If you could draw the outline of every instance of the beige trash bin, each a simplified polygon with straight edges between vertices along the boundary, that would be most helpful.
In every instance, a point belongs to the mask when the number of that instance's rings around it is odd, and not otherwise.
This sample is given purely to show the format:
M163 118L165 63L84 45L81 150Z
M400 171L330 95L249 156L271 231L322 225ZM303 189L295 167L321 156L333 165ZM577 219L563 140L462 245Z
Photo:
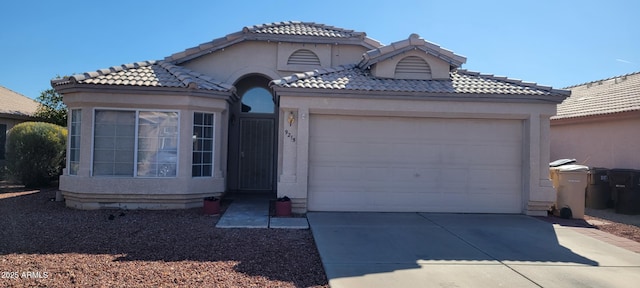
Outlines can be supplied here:
M565 165L563 166L550 168L550 174L553 185L557 192L556 208L560 209L564 207L569 207L572 212L572 218L577 219L584 219L585 203L585 198L588 176L588 167L583 165Z

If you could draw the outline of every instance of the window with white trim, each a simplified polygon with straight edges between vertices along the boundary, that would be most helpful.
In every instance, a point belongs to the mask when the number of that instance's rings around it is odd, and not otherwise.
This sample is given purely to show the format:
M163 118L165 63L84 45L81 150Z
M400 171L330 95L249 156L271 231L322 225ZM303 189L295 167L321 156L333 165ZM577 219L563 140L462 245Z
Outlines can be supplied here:
M214 135L214 114L208 113L204 113L194 112L193 129L193 150L192 173L192 177L213 177L213 157Z
M80 146L81 136L80 132L81 126L81 109L73 109L70 111L71 119L69 131L69 161L68 170L70 175L77 175L79 169L80 161Z
M178 112L154 111L131 111L109 110L95 110L93 171L93 176L144 177L175 177L177 172L178 132L179 117Z

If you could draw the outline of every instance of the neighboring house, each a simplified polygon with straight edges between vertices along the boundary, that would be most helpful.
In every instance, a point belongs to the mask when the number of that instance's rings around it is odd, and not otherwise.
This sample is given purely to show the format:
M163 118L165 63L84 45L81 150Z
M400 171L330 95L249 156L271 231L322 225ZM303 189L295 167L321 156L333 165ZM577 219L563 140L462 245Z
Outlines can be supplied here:
M640 115L640 72L630 74L568 87L572 92L571 96L558 106L558 114L551 118L551 160L566 158L575 158L581 164L594 167L640 169Z
M202 206L203 197L228 193L273 193L292 198L294 212L317 211L398 211L520 213L544 215L555 200L555 192L548 178L549 140L549 119L570 92L521 81L459 69L467 59L413 35L386 46L359 32L314 23L298 22L281 22L247 27L242 30L172 55L162 60L122 65L52 81L52 86L61 94L70 110L70 140L69 163L59 184L69 206L84 209L109 207L158 209Z
M22 122L36 120L33 116L39 105L36 101L2 86L0 86L0 167L4 167L6 136L7 131L17 124Z

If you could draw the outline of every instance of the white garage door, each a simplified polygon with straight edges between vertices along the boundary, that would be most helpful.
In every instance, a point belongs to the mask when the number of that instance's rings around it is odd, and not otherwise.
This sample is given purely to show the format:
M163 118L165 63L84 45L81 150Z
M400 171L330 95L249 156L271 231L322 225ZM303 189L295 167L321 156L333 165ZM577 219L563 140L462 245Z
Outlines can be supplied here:
M323 115L310 115L309 186L308 209L312 211L375 211L398 212L468 212L491 213L522 213L522 120L421 118Z

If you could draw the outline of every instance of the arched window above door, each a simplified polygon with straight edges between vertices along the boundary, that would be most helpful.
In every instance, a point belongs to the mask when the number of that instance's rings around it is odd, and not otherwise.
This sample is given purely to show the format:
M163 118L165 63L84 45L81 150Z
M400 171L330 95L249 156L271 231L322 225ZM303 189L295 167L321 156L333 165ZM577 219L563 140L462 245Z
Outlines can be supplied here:
M267 89L260 87L254 87L246 91L242 96L242 106L241 111L247 113L274 113L274 104L272 94Z

